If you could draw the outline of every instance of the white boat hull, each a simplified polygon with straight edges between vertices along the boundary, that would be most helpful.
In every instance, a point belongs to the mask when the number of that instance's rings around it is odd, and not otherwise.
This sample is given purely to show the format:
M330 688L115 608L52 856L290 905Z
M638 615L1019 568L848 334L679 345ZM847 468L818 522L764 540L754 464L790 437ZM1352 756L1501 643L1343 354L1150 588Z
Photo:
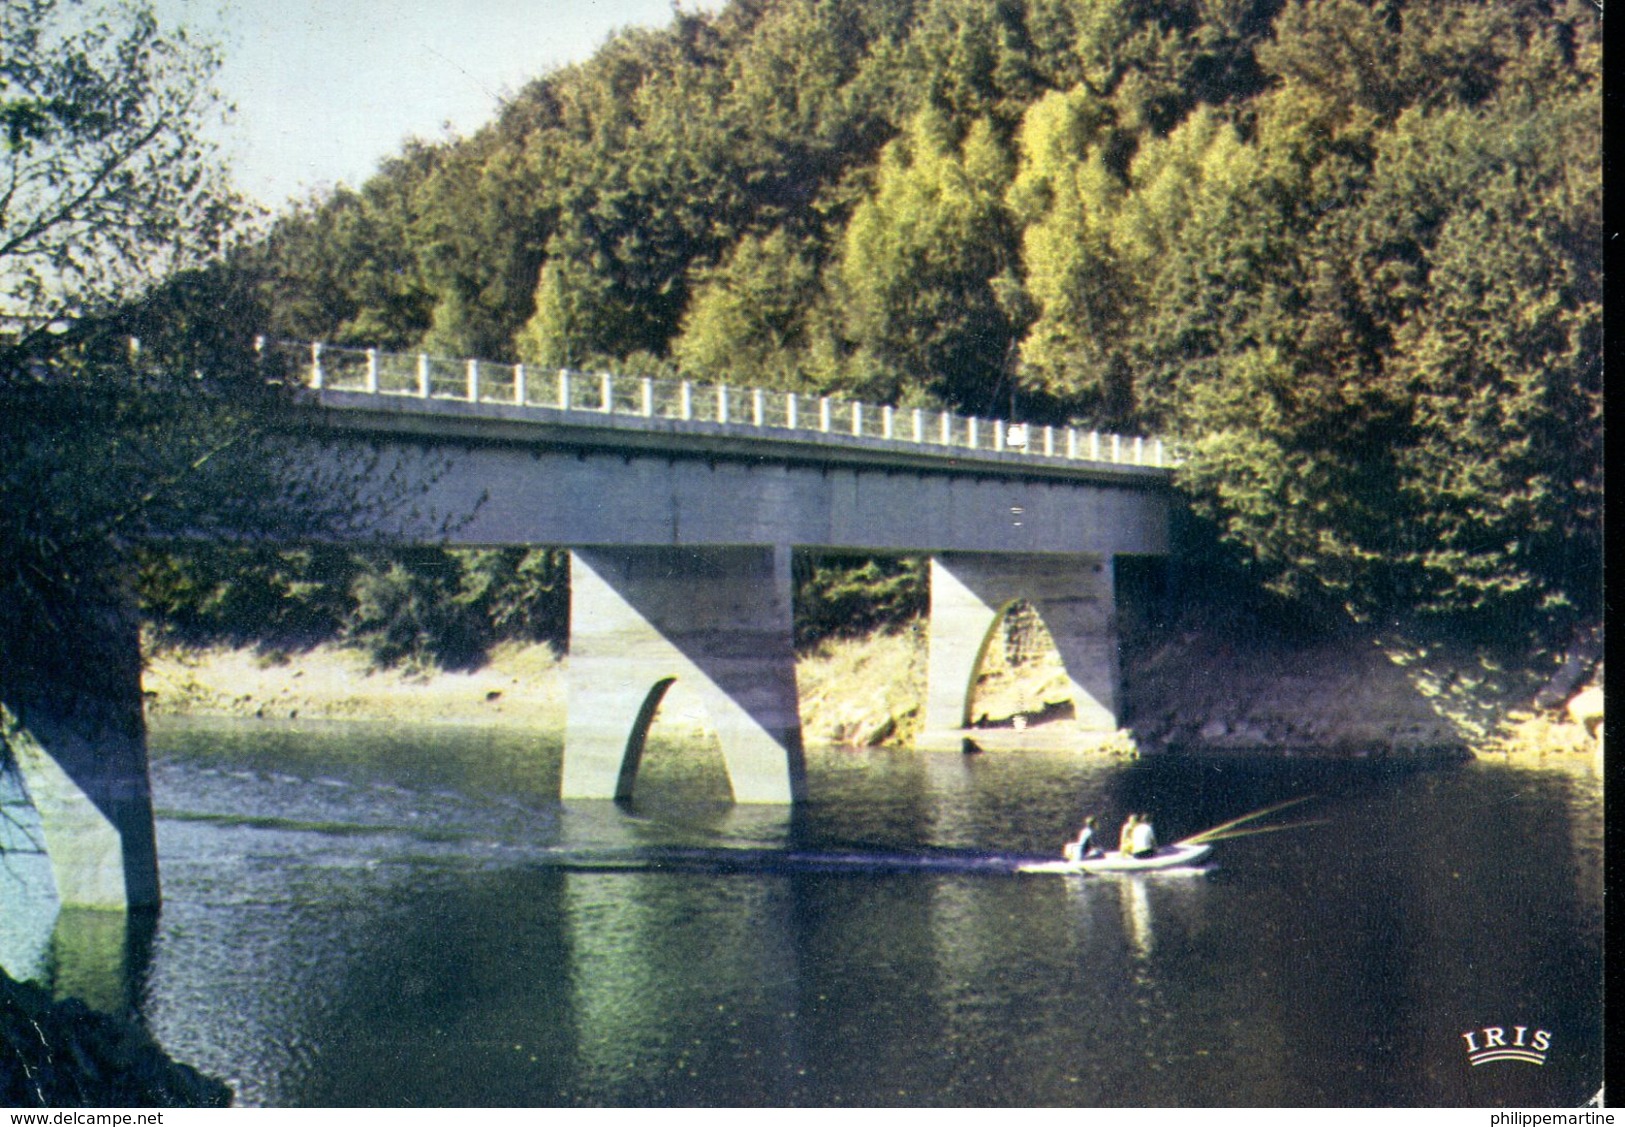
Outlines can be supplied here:
M1115 852L1110 852L1078 861L1064 861L1036 862L1019 866L1019 872L1071 874L1087 873L1144 872L1192 867L1206 859L1212 850L1211 844L1163 846L1147 857L1136 857Z

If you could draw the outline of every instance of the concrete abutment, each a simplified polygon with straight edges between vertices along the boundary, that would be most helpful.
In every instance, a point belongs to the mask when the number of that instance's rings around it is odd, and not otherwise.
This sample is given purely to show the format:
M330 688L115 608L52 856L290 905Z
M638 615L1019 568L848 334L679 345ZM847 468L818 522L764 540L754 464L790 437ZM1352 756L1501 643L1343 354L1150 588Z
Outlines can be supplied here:
M1007 610L1018 601L1029 602L1049 631L1071 684L1076 727L1084 733L1111 732L1117 728L1119 712L1119 660L1112 560L1109 556L1045 554L943 553L932 558L924 744L933 745L953 738L972 724L971 709L976 679L991 636Z
M17 670L0 691L0 740L15 768L36 822L58 901L63 907L117 909L157 906L159 882L140 677L139 621L133 606L120 606L85 615L94 628L80 638L69 659L72 668Z
M591 548L572 551L571 625L563 797L627 799L632 795L650 724L667 689L678 680L698 690L714 722L735 798L742 802L792 802L805 796L805 772L795 675L789 550L766 546L726 548ZM1011 604L1030 603L1048 628L1070 681L1076 728L1081 733L1113 733L1119 720L1119 658L1112 558L1098 554L958 553L932 556L925 746L953 741L968 727L975 683L989 639Z
M672 548L580 548L571 552L571 631L567 678L567 712L562 794L563 798L631 798L647 730L667 686L678 680L699 692L716 729L736 802L787 803L805 797L805 771L796 687L791 608L790 552L774 547Z

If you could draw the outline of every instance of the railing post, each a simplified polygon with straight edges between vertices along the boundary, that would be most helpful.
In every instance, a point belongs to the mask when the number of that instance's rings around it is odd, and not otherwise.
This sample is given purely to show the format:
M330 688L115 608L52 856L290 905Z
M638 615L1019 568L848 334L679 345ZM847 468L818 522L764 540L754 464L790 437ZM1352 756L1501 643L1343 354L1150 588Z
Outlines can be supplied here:
M825 433L829 432L831 428L831 399L827 396L820 397L820 430Z
M1046 425L1044 431L1044 442L1043 446L1045 456L1053 456L1054 452L1054 434L1052 425Z
M855 436L862 436L862 403L854 401L852 404L852 434Z
M1164 444L1160 437L1153 440L1153 465L1161 469L1164 465Z
M608 414L613 413L613 375L608 372L600 372L600 408L603 413Z
M882 427L883 437L889 440L894 438L894 409L891 405L887 405L882 408Z
M752 415L754 427L760 428L765 425L765 414L764 393L762 389L756 387L752 392Z
M1069 426L1066 431L1067 437L1067 458L1075 460L1078 456L1078 433L1074 427Z
M431 387L431 377L429 356L423 353L418 354L418 397L426 399L430 397Z
M309 383L311 388L317 390L322 389L324 382L324 375L321 360L323 346L320 342L311 344L311 363Z
M680 385L680 418L685 421L692 420L693 416L692 391L692 384L687 380L683 380Z
M947 411L943 411L940 420L940 428L941 444L949 447L952 443L952 436L951 413Z
M786 423L787 429L794 430L798 428L798 396L794 391L787 393L786 408Z
M519 363L514 366L514 402L522 406L527 402L526 369L524 363Z
M1143 436L1136 435L1134 439L1133 449L1134 453L1134 464L1139 465L1143 465L1144 441Z
M976 449L978 445L977 420L975 416L972 416L967 419L967 446L971 449Z
M379 357L377 348L369 348L366 353L367 359L367 366L365 390L370 394L379 394Z
M918 444L923 444L924 440L924 429L923 412L919 407L912 409L912 421L914 442Z
M1098 430L1092 430L1090 433L1090 460L1095 461L1101 461L1100 440L1100 436Z
M568 369L562 368L557 371L557 405L560 410L570 410L572 398L570 373Z
M718 383L716 389L717 422L726 424L729 420L728 415L729 407L727 385Z
M1118 464L1121 460L1121 440L1119 435L1114 432L1110 435L1111 441L1111 460L1113 464Z
M992 421L993 435L993 447L995 451L1003 451L1005 447L1005 429L1002 420L995 419Z
M471 357L467 362L467 395L469 402L478 403L480 399L480 378L479 361Z
M641 382L641 412L644 418L653 417L654 401L654 380L649 377L644 377Z

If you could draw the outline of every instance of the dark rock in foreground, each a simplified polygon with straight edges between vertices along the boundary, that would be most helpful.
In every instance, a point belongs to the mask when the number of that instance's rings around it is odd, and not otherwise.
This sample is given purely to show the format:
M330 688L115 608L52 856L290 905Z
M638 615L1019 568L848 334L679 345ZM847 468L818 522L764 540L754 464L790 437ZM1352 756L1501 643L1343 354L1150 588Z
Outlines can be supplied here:
M54 1001L45 990L15 981L0 972L0 1107L226 1107L232 1102L232 1091L224 1084L169 1058L142 1029L125 1019L92 1010L77 1000Z

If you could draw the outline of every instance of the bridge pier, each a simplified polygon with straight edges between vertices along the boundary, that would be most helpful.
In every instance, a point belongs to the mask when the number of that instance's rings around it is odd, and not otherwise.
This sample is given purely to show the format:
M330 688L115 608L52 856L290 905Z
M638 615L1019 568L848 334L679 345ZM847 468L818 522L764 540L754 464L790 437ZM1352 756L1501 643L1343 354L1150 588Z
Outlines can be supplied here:
M790 551L781 547L616 547L577 549L571 552L571 629L567 674L567 711L562 793L565 798L630 798L648 731L666 689L678 679L698 690L717 731L736 802L785 803L804 798L805 772L796 687L791 610Z
M994 631L1011 605L1021 599L1031 603L1050 632L1071 683L1077 728L1089 732L1114 731L1118 725L1119 668L1112 561L1111 556L1046 554L944 553L931 559L925 739L930 742L969 726L975 680Z
M140 680L139 623L133 608L117 605L88 617L100 630L88 630L67 668L35 671L0 687L0 740L10 752L34 813L58 901L62 907L113 909L156 906L159 901L159 883Z

